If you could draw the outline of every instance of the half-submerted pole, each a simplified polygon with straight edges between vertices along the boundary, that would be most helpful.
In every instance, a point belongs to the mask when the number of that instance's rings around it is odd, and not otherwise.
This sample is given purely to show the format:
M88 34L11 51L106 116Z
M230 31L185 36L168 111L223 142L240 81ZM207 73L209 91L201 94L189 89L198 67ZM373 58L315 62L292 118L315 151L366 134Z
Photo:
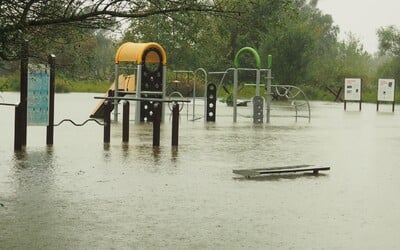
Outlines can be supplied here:
M55 55L49 55L48 60L50 67L50 76L49 97L49 123L47 127L47 134L46 139L47 145L53 145L54 141L54 115L55 95Z
M111 117L112 103L111 101L107 101L105 102L104 119L104 138L103 142L106 144L110 143L111 125Z
M19 105L15 106L15 113L14 132L14 151L21 151L22 149L22 139L21 130L22 126L21 117L22 117L21 112L21 102Z
M126 143L129 141L129 121L130 103L127 101L125 101L123 105L123 110L122 133L123 137L122 140L125 144Z
M160 103L156 102L157 103L154 103L153 123L153 147L157 147L160 146L160 129L162 105Z
M119 85L119 71L118 73L119 66L116 62L115 67L115 76L114 93L114 97L118 97ZM117 122L118 120L118 100L114 100L114 121ZM109 94L108 96L110 96Z
M266 122L269 123L270 123L270 119L271 103L271 96L272 98L271 88L272 76L271 72L272 62L272 55L268 55L268 62L267 79L267 107Z
M179 104L175 102L173 105L172 116L172 146L178 146L179 127Z
M238 70L236 67L234 70L234 83L233 98L233 122L236 123L237 121L237 98L238 80Z
M21 140L22 146L26 146L27 142L27 106L28 84L28 61L29 59L28 55L29 51L29 45L27 40L24 40L22 44L21 50L20 81L20 102L21 108L20 106L21 121L20 119L21 125L20 130L21 136Z

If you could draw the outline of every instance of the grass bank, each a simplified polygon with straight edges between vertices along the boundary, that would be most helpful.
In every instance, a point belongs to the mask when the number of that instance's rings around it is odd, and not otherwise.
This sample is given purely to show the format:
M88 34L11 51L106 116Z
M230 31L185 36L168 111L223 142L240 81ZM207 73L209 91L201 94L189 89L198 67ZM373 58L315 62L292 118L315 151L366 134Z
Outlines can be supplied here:
M55 91L58 93L81 92L85 92L102 93L106 91L109 87L111 83L109 81L91 80L80 80L68 79L61 77L57 77L55 84ZM0 77L0 91L20 91L20 81L18 75L12 75L5 77Z

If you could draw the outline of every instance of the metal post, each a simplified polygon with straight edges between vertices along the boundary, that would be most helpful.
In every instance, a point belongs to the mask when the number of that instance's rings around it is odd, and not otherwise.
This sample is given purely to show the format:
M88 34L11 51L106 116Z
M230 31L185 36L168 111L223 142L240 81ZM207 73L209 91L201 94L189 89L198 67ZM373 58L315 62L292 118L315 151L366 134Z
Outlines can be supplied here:
M142 66L140 63L138 66L137 64L136 89L136 96L139 98L141 98L141 90L142 72ZM139 124L141 119L141 101L137 101L136 104L135 121L136 124Z
M172 146L178 146L179 127L179 104L175 102L173 105L172 115Z
M167 67L168 66L164 65L162 67L162 83L163 99L167 98L166 97L167 79ZM165 106L167 106L163 103L160 105L162 106L161 113L161 121L164 122L165 120Z
M103 142L106 144L110 143L111 118L112 102L108 101L105 102L104 119L104 138Z
M157 147L160 146L160 132L161 114L162 107L161 103L155 102L157 103L154 103L153 123L153 147Z
M238 79L238 70L236 67L234 70L234 83L233 98L233 122L237 122L237 97Z
M47 134L46 139L47 145L53 145L54 141L54 115L55 95L55 55L49 55L48 60L50 67L50 74L49 103L49 123L47 127Z
M271 69L268 69L267 72L267 86L266 84L267 90L267 101L266 99L267 104L266 121L268 123L270 123L270 119L271 105L271 99L272 95L271 90L271 81L272 83Z
M193 89L193 105L192 114L193 112L192 116L192 120L195 121L195 113L196 97L196 77L194 74Z
M260 96L260 69L257 69L256 72L256 96Z
M27 142L27 103L28 81L28 63L29 59L28 55L29 51L29 45L27 40L24 40L22 44L20 58L21 56L20 75L20 102L21 108L20 106L21 118L21 129L20 134L21 132L21 138L22 146L26 146Z
M194 82L193 105L193 120L195 120L195 97L196 99L195 93L196 77L196 73L199 71L203 72L204 76L204 120L206 120L205 117L206 117L207 109L206 105L207 97L207 73L205 69L203 68L198 68L193 72L194 76Z
M119 75L118 68L119 70L118 64L115 64L115 80L114 97L118 97L119 79ZM114 100L114 121L117 122L118 120L118 100Z
M130 103L127 101L125 101L123 105L123 113L122 130L122 141L125 143L129 142L129 121Z

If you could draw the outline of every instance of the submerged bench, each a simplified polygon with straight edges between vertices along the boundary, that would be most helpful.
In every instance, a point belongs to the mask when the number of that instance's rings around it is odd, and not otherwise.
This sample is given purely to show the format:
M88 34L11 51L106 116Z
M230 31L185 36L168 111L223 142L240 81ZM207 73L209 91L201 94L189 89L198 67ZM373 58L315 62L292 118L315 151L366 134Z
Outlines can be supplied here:
M247 178L258 177L260 177L272 174L290 173L293 172L307 172L311 171L314 174L318 174L320 170L321 171L325 171L330 170L330 167L326 166L306 165L299 165L295 166L289 166L279 167L267 168L247 169L233 170L233 173L241 175Z

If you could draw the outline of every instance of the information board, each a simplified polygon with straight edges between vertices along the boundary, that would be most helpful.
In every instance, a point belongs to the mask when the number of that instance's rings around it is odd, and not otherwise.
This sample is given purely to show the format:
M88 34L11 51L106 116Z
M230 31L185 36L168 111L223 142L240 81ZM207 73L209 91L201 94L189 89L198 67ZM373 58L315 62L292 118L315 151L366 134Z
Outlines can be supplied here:
M357 78L346 78L345 81L345 85L344 100L347 101L361 101L361 79Z
M29 64L28 69L28 82L27 117L27 124L30 125L47 126L49 122L49 96L50 76L50 72L49 68L42 64Z
M378 82L378 95L377 100L380 101L394 102L395 96L395 80L393 79L379 79Z

